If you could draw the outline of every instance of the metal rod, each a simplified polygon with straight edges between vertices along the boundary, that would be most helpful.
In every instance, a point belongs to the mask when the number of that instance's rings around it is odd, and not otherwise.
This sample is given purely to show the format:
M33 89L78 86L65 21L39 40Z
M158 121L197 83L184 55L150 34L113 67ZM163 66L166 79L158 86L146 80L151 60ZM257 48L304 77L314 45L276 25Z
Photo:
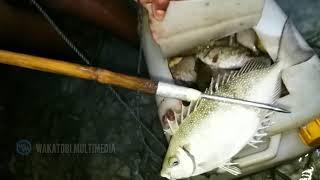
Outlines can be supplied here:
M256 102L245 100L233 98L224 97L213 95L202 94L201 97L212 100L220 101L225 102L238 104L250 106L256 107L264 109L272 110L274 111L286 113L290 113L290 111L286 110L286 109L263 103Z

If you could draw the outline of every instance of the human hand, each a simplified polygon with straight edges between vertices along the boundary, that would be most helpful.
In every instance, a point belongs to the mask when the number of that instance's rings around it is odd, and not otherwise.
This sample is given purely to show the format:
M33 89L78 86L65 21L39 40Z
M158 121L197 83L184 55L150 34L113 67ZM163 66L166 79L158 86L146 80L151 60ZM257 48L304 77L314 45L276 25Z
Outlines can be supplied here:
M149 4L151 4L152 10L152 14L154 18L160 21L164 19L166 11L169 4L170 0L139 0L140 3L145 7Z

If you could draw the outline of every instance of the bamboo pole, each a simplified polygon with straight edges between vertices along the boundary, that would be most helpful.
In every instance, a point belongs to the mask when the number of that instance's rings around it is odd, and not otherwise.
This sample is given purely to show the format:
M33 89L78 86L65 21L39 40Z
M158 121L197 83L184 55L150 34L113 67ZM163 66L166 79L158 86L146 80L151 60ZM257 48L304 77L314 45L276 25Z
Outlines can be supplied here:
M133 90L138 90L147 93L151 94L155 94L157 87L157 83L147 79L125 75L126 74L117 73L107 70L99 68L72 63L63 61L34 56L18 53L2 50L0 50L0 63L10 65L36 70L53 73L65 75L89 80L93 80L103 84L108 84L117 86Z

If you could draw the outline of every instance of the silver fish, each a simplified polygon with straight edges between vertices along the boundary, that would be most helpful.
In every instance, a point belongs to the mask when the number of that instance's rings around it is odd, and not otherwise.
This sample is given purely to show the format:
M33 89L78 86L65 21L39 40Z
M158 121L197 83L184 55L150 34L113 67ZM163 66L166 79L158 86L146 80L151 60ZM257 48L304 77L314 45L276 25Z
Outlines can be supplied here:
M161 176L170 179L175 179L186 178L204 173L219 168L235 175L242 173L237 165L231 162L233 157L248 144L254 147L259 143L264 135L260 130L264 129L265 123L262 123L267 113L265 110L233 104L224 103L201 99L194 111L183 120L178 129L172 137L164 160L161 172ZM292 26L286 24L282 38L277 62L271 66L265 68L265 64L254 61L250 61L237 73L226 76L218 81L215 92L210 88L207 93L259 102L271 104L278 98L281 91L281 74L282 70L306 60L298 57L289 56L294 52L300 50L294 44L292 37L293 35ZM314 54L308 51L306 56Z

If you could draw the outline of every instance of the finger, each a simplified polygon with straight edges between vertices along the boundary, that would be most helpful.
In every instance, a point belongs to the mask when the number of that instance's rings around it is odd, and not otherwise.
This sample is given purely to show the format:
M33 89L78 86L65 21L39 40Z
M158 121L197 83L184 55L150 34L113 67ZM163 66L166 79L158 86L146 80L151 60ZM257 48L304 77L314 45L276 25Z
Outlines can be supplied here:
M164 18L165 14L166 11L169 5L170 0L152 0L153 12L154 17L158 20L162 20Z

